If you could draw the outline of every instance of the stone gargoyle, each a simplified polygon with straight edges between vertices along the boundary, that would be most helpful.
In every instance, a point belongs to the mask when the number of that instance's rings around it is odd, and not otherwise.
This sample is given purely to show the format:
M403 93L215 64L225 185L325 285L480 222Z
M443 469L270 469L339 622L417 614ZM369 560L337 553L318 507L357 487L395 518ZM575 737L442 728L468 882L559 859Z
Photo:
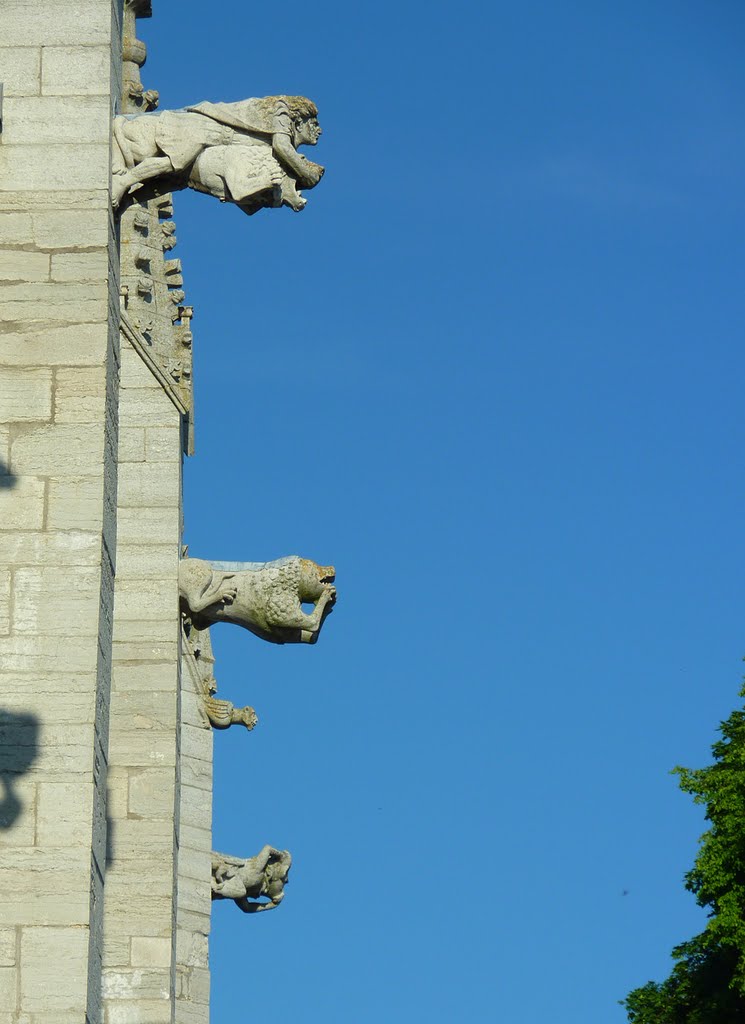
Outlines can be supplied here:
M284 891L292 861L289 851L282 851L267 845L254 857L242 859L219 853L212 853L211 895L213 900L232 899L241 910L247 913L254 913L276 908L284 898ZM266 896L269 902L249 902Z
M334 566L323 566L295 555L264 563L207 561L195 558L182 558L179 567L179 588L182 610L190 619L196 629L201 630L216 622L231 622L242 626L261 638L274 643L315 643L325 619L336 600L335 571ZM313 611L304 612L302 603L313 603Z
M315 103L303 96L272 96L229 103L204 102L179 110L119 115L113 121L112 203L116 209L130 191L151 181L154 194L176 191L188 187L234 203L250 215L260 208L287 205L298 212L307 204L299 190L313 188L322 178L325 169L297 152L299 146L316 144L321 134Z

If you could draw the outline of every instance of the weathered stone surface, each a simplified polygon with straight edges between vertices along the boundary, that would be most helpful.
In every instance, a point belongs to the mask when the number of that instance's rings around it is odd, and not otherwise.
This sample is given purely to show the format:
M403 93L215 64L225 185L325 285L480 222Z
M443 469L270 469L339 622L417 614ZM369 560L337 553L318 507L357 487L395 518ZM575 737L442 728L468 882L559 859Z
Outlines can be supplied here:
M175 807L175 778L172 770L159 768L130 773L128 806L130 816L173 818Z
M100 571L98 567L71 566L63 568L53 566L38 568L20 568L15 572L16 595L13 619L13 627L17 633L26 633L34 636L95 637L98 632L98 616L100 600Z
M0 568L0 635L7 635L10 631L11 584L12 580L11 574L9 570ZM0 535L0 552L2 549L2 535Z
M21 1004L28 1013L72 1010L84 1003L88 969L88 936L87 929L76 930L64 928L46 927L42 928L31 927L21 930ZM64 971L60 970L60 964L64 964Z
M103 323L50 326L32 323L25 325L29 328L22 333L0 333L0 365L17 366L93 365L104 366L107 343L107 325Z
M184 965L204 968L208 968L208 937L202 934L180 929L177 934L177 944L176 949L178 962Z
M166 1000L155 1001L151 1000L138 999L137 1001L127 1001L121 1000L111 1001L107 1006L107 1024L172 1024L170 1001Z
M180 492L180 464L127 464L126 471L121 474L118 498L120 508L141 508L150 510L160 507L178 507L178 496ZM139 534L142 538L143 531L141 526Z
M90 210L83 207L79 209L35 209L33 216L33 232L35 244L40 248L49 249L61 248L82 250L87 249L106 249L108 245L108 230L99 210Z
M103 975L103 995L104 999L168 1000L170 993L170 978L169 971L153 969L149 970L137 967L129 969L107 969Z
M0 931L0 966L5 967L16 965L16 931L12 928L2 928Z
M18 976L16 967L0 966L0 1009L7 1009L16 1007L17 987L17 980Z
M47 933L57 932L56 926L87 926L89 918L89 890L90 850L80 851L79 844L72 848L57 847L51 850L42 851L36 848L22 848L0 849L0 882L4 896L0 904L0 926L25 925L41 926L22 930L21 978L27 975L32 958L24 946L30 932ZM71 940L77 929L59 929L65 931L71 944L67 954L74 957L75 947ZM49 898L49 878L54 878L54 900ZM23 861L25 872L21 878L17 868L19 858ZM36 983L40 985L43 977L51 981L51 973L37 976ZM81 927L80 932L87 945L87 929ZM23 1000L24 1009L31 1011L35 1008ZM49 965L49 971L59 969L59 956L56 966Z
M97 564L100 557L100 534L79 531L43 532L14 531L4 533L0 531L0 562L9 565L32 566L41 566L53 561L58 565L82 565L89 566Z
M114 690L133 693L137 691L173 691L176 668L172 660L165 658L158 658L151 661L145 661L146 650L143 648L141 652L142 657L134 661L120 657L115 658L113 669L112 686ZM161 697L156 697L158 704L167 706L167 702ZM127 713L131 715L131 707Z
M30 428L12 442L11 455L13 471L20 475L79 476L88 475L100 477L102 469L104 450L104 429L91 429L91 425L63 424L52 424L48 426Z
M65 145L46 146L42 145L4 145L0 150L0 179L9 191L55 190L72 189L94 189L106 180L108 157L108 146L92 144L80 144L70 143ZM102 199L109 193L102 190Z
M161 545L177 545L179 541L179 518L173 514L173 507L119 508L118 515L118 536L121 544Z
M0 251L0 282L14 282L29 281L33 282L50 280L50 254L17 249L6 251Z
M48 516L48 527L53 530L93 530L102 528L103 484L99 476L82 477L78 476L70 476L63 479L53 479L49 481Z
M35 845L36 831L37 787L35 780L27 775L5 776L9 788L8 793L10 799L5 801L4 811L0 811L0 829L2 829L2 847L31 847ZM27 751L11 748L11 756L22 762L27 759Z
M51 278L55 281L105 281L108 273L108 253L100 249L87 252L58 252L51 255Z
M86 835L90 831L93 814L94 784L76 783L39 782L37 789L37 844L46 847L79 845L80 835Z
M48 144L56 146L65 143L75 144L83 138L89 143L108 144L109 133L107 119L109 104L108 95L92 96L77 96L69 95L62 97L48 96L9 97L5 108L3 122L3 144L9 146L19 144Z
M49 421L52 413L52 376L49 368L27 369L4 368L0 376L0 422Z
M46 5L30 3L25 0L3 0L3 43L7 46L44 46L96 44L109 48L111 29L111 12L108 5L92 0L57 0L52 18Z
M161 670L160 689L155 689L151 692L144 687L132 689L128 684L130 675L135 675L139 685L142 674L136 670L141 666L118 666L120 679L124 679L124 690L118 693L112 702L111 715L111 729L136 728L145 731L176 730L176 701L163 695L174 692L176 680L176 666L168 665Z
M170 939L154 937L146 937L134 936L131 940L131 964L136 967L162 967L169 968L171 961L171 943Z
M105 415L106 392L102 387L102 370L98 367L60 367L55 373L54 416L56 423L103 423Z
M2 71L4 94L9 97L35 95L39 93L40 77L41 52L38 47L24 46L8 46L2 45L0 49L0 67Z
M109 753L110 761L115 764L126 764L132 768L156 766L175 765L175 737L157 736L150 732L130 731L119 730L111 736Z
M71 95L82 96L102 94L108 96L109 88L107 81L110 73L110 57L109 46L45 46L42 52L43 56L41 70L41 92L46 95Z
M0 284L0 316L9 321L57 320L77 323L101 321L107 302L107 289L105 283L36 282L27 284Z

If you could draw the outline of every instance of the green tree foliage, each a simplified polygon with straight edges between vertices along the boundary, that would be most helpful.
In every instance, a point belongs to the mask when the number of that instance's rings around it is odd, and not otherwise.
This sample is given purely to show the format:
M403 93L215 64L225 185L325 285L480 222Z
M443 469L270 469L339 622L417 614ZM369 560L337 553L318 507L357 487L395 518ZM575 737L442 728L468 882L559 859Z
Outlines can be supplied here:
M699 770L676 768L681 788L706 808L706 818L712 825L701 838L699 852L693 868L685 876L686 888L695 895L699 905L709 910L709 919L702 933L676 947L672 954L676 962L669 977L661 983L650 982L630 993L624 1002L630 1024L745 1024L745 709L735 711L720 727L722 738L713 745L714 764ZM745 686L739 695L745 698Z

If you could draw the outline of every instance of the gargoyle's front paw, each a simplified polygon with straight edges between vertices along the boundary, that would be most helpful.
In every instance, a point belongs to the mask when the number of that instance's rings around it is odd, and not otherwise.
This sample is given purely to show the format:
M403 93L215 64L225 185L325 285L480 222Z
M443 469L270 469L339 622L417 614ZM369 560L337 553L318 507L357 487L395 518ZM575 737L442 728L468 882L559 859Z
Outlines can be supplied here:
M336 601L337 593L336 587L330 584L324 584L324 594L326 598L326 602L331 604Z
M237 587L229 587L231 586L225 588L222 592L221 597L222 602L226 604L232 604L237 596Z

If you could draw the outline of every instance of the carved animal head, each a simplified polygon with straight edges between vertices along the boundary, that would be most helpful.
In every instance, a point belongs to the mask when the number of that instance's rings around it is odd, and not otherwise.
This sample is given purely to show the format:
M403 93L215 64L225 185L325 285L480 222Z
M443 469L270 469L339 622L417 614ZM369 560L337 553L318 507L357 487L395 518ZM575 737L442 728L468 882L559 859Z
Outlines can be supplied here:
M314 601L318 599L325 588L323 584L332 584L335 578L335 566L321 566L308 559L300 558L300 574L298 586L299 590L299 598L301 602Z
M264 882L262 888L262 895L266 895L274 904L279 903L284 897L284 887L288 882L289 871L292 863L292 858L289 851L281 851L278 856L273 856L267 864L264 874Z

